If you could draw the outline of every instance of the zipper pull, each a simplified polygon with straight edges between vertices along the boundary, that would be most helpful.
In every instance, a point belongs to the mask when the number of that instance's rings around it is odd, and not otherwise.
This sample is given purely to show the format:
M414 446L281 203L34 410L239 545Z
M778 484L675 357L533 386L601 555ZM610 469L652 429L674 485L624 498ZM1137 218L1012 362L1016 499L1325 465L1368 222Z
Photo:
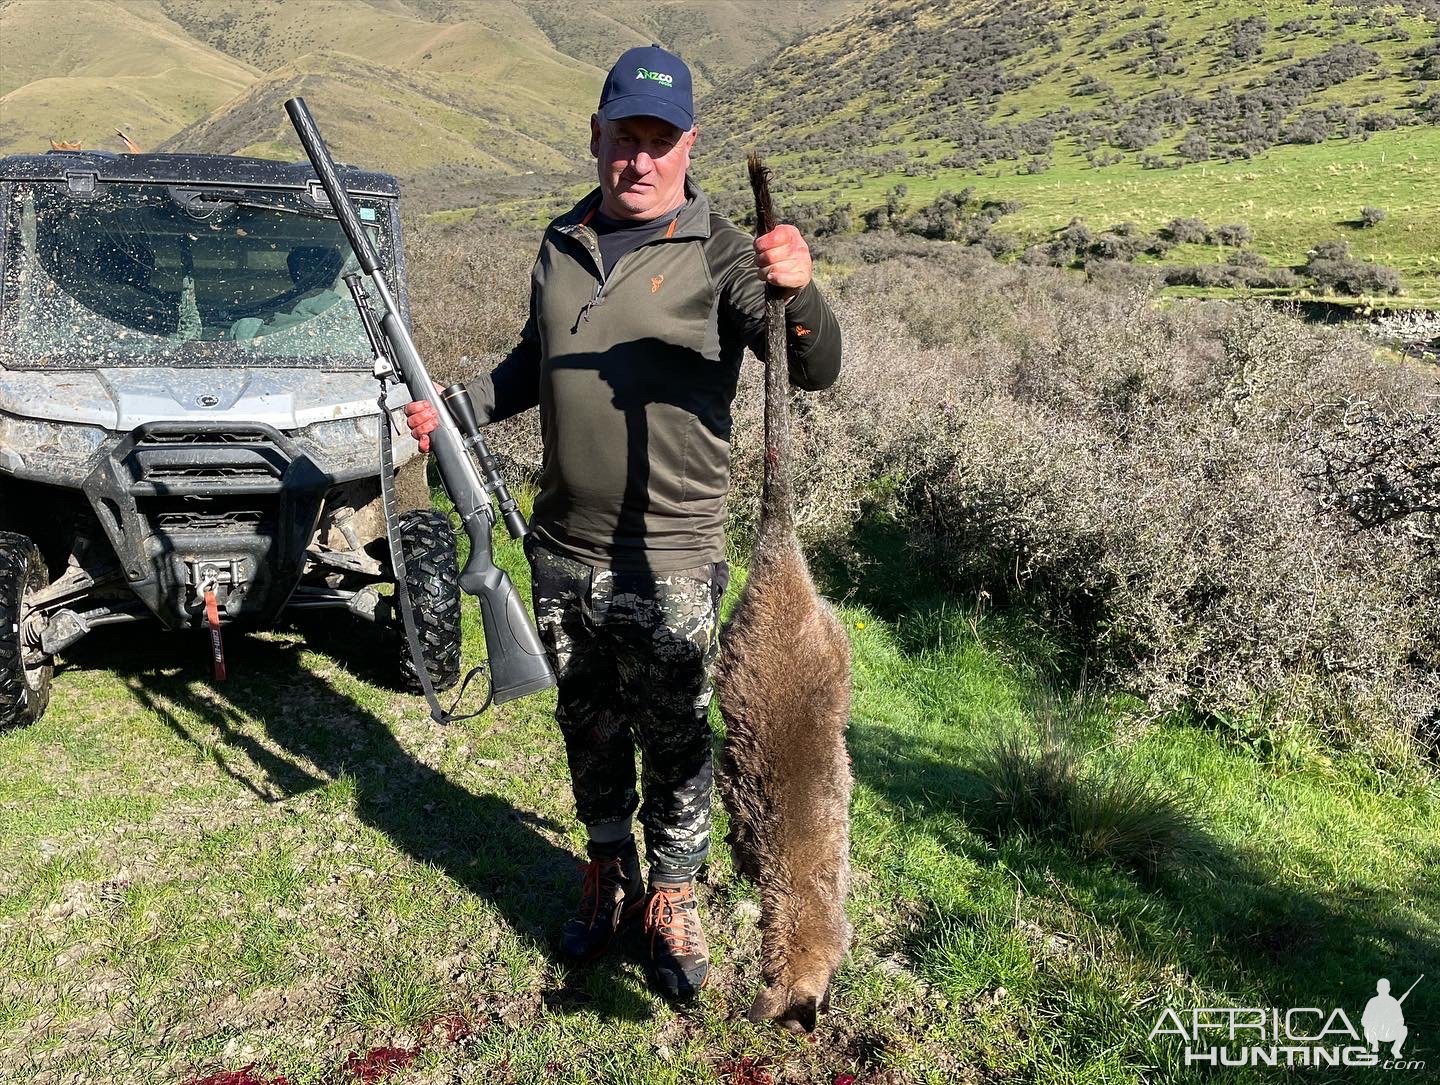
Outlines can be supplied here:
M603 283L597 285L593 297L583 305L571 330L571 334L577 334L581 323L588 323L590 310L602 302Z

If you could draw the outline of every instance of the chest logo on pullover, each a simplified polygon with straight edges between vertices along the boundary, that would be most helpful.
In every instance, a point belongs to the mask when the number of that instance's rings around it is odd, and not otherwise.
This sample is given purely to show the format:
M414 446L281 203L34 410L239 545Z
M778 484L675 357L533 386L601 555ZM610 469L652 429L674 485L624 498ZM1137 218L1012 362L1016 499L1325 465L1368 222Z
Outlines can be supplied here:
M664 280L664 274L653 276L650 281L650 291L653 295L659 290Z

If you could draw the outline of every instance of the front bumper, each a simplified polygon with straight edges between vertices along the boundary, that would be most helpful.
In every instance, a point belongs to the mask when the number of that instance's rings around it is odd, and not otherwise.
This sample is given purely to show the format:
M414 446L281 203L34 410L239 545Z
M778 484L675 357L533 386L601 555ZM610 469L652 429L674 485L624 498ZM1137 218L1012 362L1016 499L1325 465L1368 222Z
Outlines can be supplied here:
M314 535L327 492L340 481L300 446L269 425L218 420L214 423L152 422L138 426L100 457L81 487L117 555L128 587L167 628L193 628L203 623L203 589L212 582L228 619L245 617L263 624L274 621L304 571L307 546Z

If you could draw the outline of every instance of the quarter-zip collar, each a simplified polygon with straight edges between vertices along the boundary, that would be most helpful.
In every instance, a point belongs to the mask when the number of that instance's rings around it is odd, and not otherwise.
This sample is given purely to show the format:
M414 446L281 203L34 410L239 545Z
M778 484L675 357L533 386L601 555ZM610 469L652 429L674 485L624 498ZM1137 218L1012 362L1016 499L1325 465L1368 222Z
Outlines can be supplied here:
M603 300L605 287L610 276L606 274L597 236L590 224L600 207L603 195L597 186L568 213L551 225L552 229L579 242L589 257L596 280L595 293L581 308L571 329L572 334L578 332L580 325L588 320L590 311ZM642 244L621 261L650 246L668 240L707 239L710 235L710 207L708 199L691 181L687 174L684 184L686 200L669 231Z
M603 198L598 186L551 226L555 231L579 239L594 259L597 276L603 279L598 244L590 224L599 208ZM675 221L675 230L666 237L671 240L692 239L707 239L710 235L710 205L708 199L687 176L684 183L686 201Z

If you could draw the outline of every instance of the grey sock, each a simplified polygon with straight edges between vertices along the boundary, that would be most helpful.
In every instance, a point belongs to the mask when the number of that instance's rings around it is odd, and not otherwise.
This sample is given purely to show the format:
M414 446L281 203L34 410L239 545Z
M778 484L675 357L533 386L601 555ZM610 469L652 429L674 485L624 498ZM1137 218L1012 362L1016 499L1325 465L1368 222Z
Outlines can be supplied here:
M633 835L633 818L628 818L623 820L586 826L589 840L592 844L603 845L610 845L622 843Z

